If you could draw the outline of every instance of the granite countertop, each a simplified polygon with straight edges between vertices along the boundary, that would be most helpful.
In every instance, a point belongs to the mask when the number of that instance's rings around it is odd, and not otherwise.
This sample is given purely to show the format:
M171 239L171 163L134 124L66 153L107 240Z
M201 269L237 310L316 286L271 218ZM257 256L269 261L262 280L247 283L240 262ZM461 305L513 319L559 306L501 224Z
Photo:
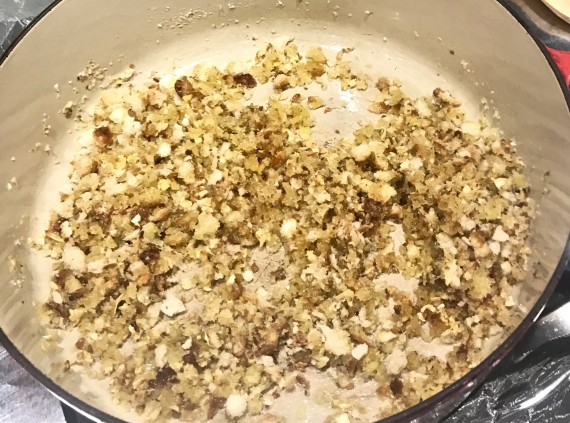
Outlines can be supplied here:
M567 343L563 348L538 357L523 367L509 369L493 376L455 413L444 421L451 423L469 422L474 423L546 422L559 423L570 422L570 349ZM65 419L59 401L28 374L0 347L0 423L27 423L31 422L54 423L64 423ZM556 16L538 0L510 0L525 20L535 27L544 43L550 48L570 52L570 26ZM52 0L0 0L0 57L18 35ZM564 301L570 298L569 292L559 293ZM566 275L565 282L570 282L570 275ZM567 286L562 290L570 291Z

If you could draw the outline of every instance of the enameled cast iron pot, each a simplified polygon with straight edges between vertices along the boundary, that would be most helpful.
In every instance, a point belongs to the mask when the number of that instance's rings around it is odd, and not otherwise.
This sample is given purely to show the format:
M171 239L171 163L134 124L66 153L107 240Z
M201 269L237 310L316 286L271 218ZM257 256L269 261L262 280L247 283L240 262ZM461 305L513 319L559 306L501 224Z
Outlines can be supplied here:
M55 370L54 358L40 349L44 332L32 303L42 295L41 275L26 248L14 246L16 238L26 239L36 229L48 203L45 196L57 197L59 186L53 176L53 161L68 159L75 135L66 133L71 124L56 112L73 96L69 83L90 60L105 65L113 61L113 70L118 72L134 62L142 73L152 70L164 72L206 60L225 62L251 56L264 43L280 36L295 37L298 43L318 44L331 51L339 47L356 47L356 61L371 64L373 73L399 77L410 95L426 95L438 85L451 89L472 110L476 110L482 97L490 98L501 114L500 128L518 141L519 151L527 163L535 200L540 207L531 242L534 253L532 269L518 300L528 310L517 329L477 367L437 395L384 421L389 422L432 422L454 408L499 364L529 329L535 330L532 338L535 343L570 332L570 325L559 326L570 312L563 309L536 327L535 323L561 275L569 255L567 237L570 227L570 116L568 108L568 92L544 48L522 23L518 22L503 0L308 0L244 0L222 5L203 0L60 0L34 22L0 62L0 242L0 342L33 375L63 401L96 420L111 422L136 419L95 391L82 389L74 378ZM21 288L10 282L15 278L9 269L8 257L15 255L24 264ZM50 144L51 154L29 153L37 142ZM17 186L9 192L4 185L16 176ZM43 136L43 124L51 124L50 136ZM58 101L53 87L57 82L62 94ZM91 100L97 98L97 90L88 93Z

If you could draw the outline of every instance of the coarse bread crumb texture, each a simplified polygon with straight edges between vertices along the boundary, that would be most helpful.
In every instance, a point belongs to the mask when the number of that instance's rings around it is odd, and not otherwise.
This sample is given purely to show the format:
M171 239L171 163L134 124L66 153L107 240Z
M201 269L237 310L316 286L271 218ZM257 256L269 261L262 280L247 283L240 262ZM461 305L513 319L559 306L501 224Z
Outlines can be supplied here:
M232 418L265 414L276 397L300 387L310 393L310 381L303 377L307 369L328 370L340 389L355 389L355 377L377 383L377 395L389 404L375 416L380 418L408 407L438 392L478 363L484 339L509 332L516 322L512 289L523 279L530 249L525 244L532 213L523 166L512 143L483 119L468 123L459 101L441 88L426 98L410 99L397 82L352 71L346 48L331 60L316 46L301 55L293 41L280 48L269 45L257 53L255 63L247 74L201 65L169 84L160 84L157 76L144 85L123 84L104 91L94 113L91 147L75 160L70 179L73 185L52 217L41 249L54 260L51 298L43 308L53 328L77 329L81 334L72 368L110 379L115 398L139 411L148 422L174 418L200 422L221 414ZM313 138L314 114L326 113L326 101L313 95L304 104L299 95L288 97L290 88L339 83L342 90L367 90L374 93L369 122L361 122L351 137L324 141ZM328 399L331 421L360 421L359 406ZM276 93L261 106L250 104L251 90L261 84L271 84ZM273 411L267 421L280 421ZM90 72L98 75L99 68L91 64Z

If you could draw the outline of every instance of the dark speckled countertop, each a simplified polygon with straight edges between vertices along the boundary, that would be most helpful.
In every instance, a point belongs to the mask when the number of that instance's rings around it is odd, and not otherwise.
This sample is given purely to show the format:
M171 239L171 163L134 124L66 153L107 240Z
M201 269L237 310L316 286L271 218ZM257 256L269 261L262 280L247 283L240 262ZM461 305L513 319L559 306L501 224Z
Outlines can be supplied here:
M446 419L445 423L547 423L570 423L570 341L556 346L549 346L548 351L538 354L518 366L505 368L491 376L462 406ZM0 345L0 423L66 423L59 401L22 369ZM536 29L542 40L548 47L564 51L570 51L570 26L558 18L538 0L510 0L525 20ZM22 31L52 0L0 0L0 57ZM551 307L570 298L570 273L567 273L551 303Z

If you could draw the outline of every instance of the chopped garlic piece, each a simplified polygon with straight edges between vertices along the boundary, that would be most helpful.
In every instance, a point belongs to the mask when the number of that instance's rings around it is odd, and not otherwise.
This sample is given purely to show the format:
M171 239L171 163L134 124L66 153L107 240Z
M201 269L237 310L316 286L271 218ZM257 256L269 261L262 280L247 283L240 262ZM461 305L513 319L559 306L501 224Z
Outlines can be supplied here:
M297 229L297 221L294 219L287 219L283 221L283 222L280 230L282 235L287 238L291 239L295 233Z
M366 344L360 344L353 348L353 349L351 353L352 357L358 360L362 359L368 352L368 345Z
M184 303L178 298L172 295L168 295L162 303L160 309L166 316L172 317L178 314L185 312L186 310Z
M229 417L234 418L243 416L246 410L247 406L247 398L243 395L232 394L227 398L226 405L226 411Z
M404 370L408 363L407 356L405 352L398 348L396 348L387 356L384 362L386 369L388 373L394 375L398 375Z
M86 258L84 252L79 248L70 244L66 244L63 250L62 257L63 263L71 269L78 272L82 272L86 270Z
M171 153L171 147L169 143L164 142L160 144L160 145L157 152L160 157L168 157Z
M325 349L335 355L340 356L350 354L352 349L349 335L346 331L339 329L332 329L324 325L319 328L323 334L325 338Z
M508 234L503 230L502 226L498 226L495 230L495 231L492 238L496 241L501 242L505 242L509 240L510 238Z
M244 281L249 282L253 281L254 277L254 273L250 270L248 268L243 274Z

